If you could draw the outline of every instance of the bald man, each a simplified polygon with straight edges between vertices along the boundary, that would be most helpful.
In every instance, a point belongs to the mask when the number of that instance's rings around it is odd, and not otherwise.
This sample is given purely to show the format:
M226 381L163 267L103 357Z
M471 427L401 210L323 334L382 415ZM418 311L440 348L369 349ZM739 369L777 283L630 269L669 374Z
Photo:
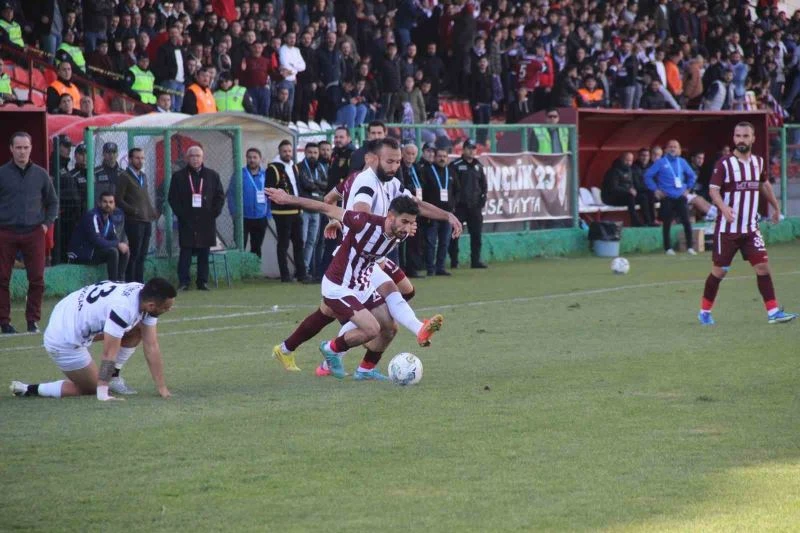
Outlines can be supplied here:
M197 255L197 274L196 285L199 290L208 291L208 270L210 247L216 246L216 219L222 211L225 201L224 190L218 173L204 165L204 153L201 147L193 146L188 149L185 156L187 163L186 167L173 174L169 189L168 200L171 207L178 220L180 254L178 266L179 289L184 291L189 290L191 257Z

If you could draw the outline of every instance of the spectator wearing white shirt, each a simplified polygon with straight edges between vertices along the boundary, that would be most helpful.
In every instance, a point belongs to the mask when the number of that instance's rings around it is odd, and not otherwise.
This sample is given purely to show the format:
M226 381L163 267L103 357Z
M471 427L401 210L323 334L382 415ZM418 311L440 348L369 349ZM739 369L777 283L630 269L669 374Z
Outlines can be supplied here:
M279 84L279 88L287 88L289 92L289 108L293 109L296 81L297 83L297 74L306 71L306 65L299 48L295 46L296 42L296 33L290 32L285 35L284 43L279 50L279 55L280 67L284 78Z

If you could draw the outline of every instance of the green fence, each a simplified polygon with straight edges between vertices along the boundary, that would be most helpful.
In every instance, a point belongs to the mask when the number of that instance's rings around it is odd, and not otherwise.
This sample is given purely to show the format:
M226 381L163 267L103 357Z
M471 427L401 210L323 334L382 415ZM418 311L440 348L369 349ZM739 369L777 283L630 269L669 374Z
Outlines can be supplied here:
M771 169L770 175L774 177L781 206L781 212L787 216L800 216L800 124L790 124L780 128L770 128L770 155L768 159ZM779 160L779 171L776 176L772 169L775 160Z
M103 146L107 143L115 143L119 150L116 159L121 169L126 168L128 150L135 147L143 149L145 154L145 171L148 190L160 216L154 224L150 253L154 253L157 257L172 257L177 251L177 240L174 236L176 225L167 197L173 173L185 167L184 156L188 148L198 145L204 149L204 166L219 172L225 192L234 187L235 216L226 206L217 220L217 232L219 240L227 248L243 249L243 231L241 179L231 179L240 173L243 166L241 129L237 127L173 127L169 128L149 127L89 127L84 134L87 157L86 206L94 206L98 189L108 189L108 183L98 183L95 173L103 162Z

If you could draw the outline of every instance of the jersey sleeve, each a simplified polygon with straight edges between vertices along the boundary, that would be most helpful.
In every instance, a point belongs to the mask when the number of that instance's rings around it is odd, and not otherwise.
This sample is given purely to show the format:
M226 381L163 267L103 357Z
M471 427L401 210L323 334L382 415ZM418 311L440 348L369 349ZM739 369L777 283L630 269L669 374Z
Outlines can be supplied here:
M716 163L709 182L709 187L721 188L724 181L725 173L725 167L722 159L721 159Z
M345 193L346 181L343 180L338 182L333 189L340 198L343 198Z
M762 183L767 181L766 164L765 159L760 157L758 159L760 171L758 181Z
M103 332L113 337L121 339L127 331L131 329L132 320L125 311L118 306L114 306L110 310L104 324Z
M375 188L375 184L363 177L363 175L359 175L352 183L350 194L352 199L351 205L355 205L357 203L362 202L372 206L374 197L378 192Z
M343 224L349 229L357 233L363 230L366 225L369 221L369 213L348 210L345 213L342 220Z
M148 314L145 314L142 321L142 324L146 326L155 326L157 323L157 317L152 316Z

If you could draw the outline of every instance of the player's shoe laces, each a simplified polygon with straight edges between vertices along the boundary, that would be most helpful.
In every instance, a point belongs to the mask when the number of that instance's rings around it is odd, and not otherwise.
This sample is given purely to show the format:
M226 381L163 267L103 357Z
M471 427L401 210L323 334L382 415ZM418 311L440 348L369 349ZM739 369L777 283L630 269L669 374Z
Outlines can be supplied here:
M783 309L779 309L779 310L768 317L768 323L771 324L784 323L789 322L797 318L799 314L793 313L786 313Z
M24 383L17 381L12 381L10 387L12 394L16 396L25 396L28 389L28 385Z
M440 313L430 318L425 320L422 327L417 335L417 340L419 345L425 347L430 346L432 335L441 329L443 322L443 317Z
M139 393L127 385L125 381L121 376L113 377L109 384L109 390L115 393L122 395L135 395Z
M301 370L297 367L293 353L291 352L287 354L281 350L281 344L274 346L272 353L273 357L279 361L283 366L285 370L289 371L298 372Z
M698 314L698 319L701 325L708 326L715 325L715 322L712 316L710 311L700 311Z
M375 369L373 369L366 371L356 370L352 378L356 381L366 381L370 380L375 381L387 381L390 379Z
M329 341L323 341L319 347L321 353L327 362L330 373L338 379L343 379L346 375L341 359L340 355L334 352L329 349Z

